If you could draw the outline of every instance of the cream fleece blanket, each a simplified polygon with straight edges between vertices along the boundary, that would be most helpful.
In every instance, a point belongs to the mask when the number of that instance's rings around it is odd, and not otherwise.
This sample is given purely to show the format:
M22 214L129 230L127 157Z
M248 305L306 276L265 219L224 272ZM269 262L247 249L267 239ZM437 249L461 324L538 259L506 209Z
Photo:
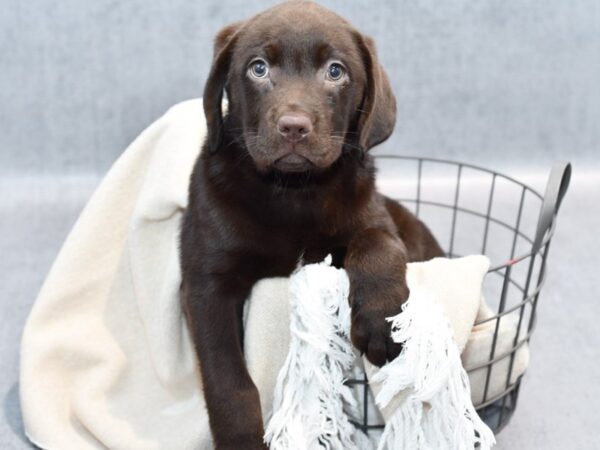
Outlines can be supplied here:
M196 449L211 448L210 432L195 357L179 300L180 278L177 245L179 223L187 202L188 181L206 132L200 99L177 104L141 134L128 148L110 170L85 208L62 248L33 307L24 330L21 353L20 396L26 432L33 443L45 449ZM254 288L247 308L245 353L250 372L260 392L264 417L269 416L277 374L286 356L289 343L288 279L278 278L259 281ZM467 275L452 296L460 299L462 308L452 308L450 320L455 328L455 335L469 362L486 360L489 356L490 326L470 333L479 308L479 281ZM504 388L506 369L494 369L489 397ZM515 379L523 373L528 361L527 347L523 346L517 356L513 373ZM470 379L475 400L481 393L485 372ZM502 320L501 334L511 332L510 322ZM431 264L451 265L456 263L442 259ZM434 277L422 282L442 286ZM475 293L463 299L465 289Z

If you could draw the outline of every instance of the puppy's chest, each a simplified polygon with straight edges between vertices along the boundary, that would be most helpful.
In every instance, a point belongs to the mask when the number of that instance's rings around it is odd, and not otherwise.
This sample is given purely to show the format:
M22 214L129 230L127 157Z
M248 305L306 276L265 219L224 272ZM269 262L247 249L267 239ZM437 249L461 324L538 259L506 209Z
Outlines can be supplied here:
M283 198L271 199L262 211L253 210L251 217L256 227L250 227L254 229L260 234L251 240L255 244L260 243L261 252L271 254L272 258L298 261L301 257L305 262L319 262L329 254L342 255L352 236L354 225L358 216L342 199L338 201L317 196L313 198Z
M293 228L298 227L305 236L310 236L313 240L336 239L343 239L349 232L358 216L352 208L345 204L343 199L336 201L328 199L317 198L309 200L283 202L277 206L277 212L272 211L272 215L278 215L286 227Z
M332 264L337 267L342 267L347 248L347 242L340 240L324 239L322 240L311 243L302 249L300 264L308 264L321 262L326 256L331 255L332 257Z
M322 228L316 228L308 232L304 232L301 236L297 237L298 249L301 256L301 262L304 264L314 263L322 261L327 255L332 254L334 265L341 266L347 247L351 237L351 233L339 230L327 229L325 233Z
M345 227L341 227L328 223L310 220L304 221L292 221L275 224L262 229L260 238L253 241L255 243L261 242L262 250L272 254L275 259L281 256L289 257L291 254L296 261L302 254L304 259L314 262L321 260L335 249L346 247L352 235L351 231Z

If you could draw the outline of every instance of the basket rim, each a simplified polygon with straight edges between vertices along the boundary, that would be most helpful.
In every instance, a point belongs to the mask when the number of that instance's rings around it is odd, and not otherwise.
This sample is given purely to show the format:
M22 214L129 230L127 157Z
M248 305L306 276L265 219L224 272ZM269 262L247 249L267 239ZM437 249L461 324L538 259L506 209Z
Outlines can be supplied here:
M512 177L496 171L474 164L461 161L452 160L440 158L408 155L376 154L378 155L373 155L375 159L383 159L387 158L392 159L419 160L431 162L455 165L482 171L505 179L519 185L541 200L544 198L538 191L522 182Z
M397 159L404 160L423 161L458 166L485 172L495 177L499 177L511 182L519 186L525 191L529 192L543 202L545 198L538 191L522 182L512 177L496 171L474 164L454 160L432 157L409 155L377 154L372 156L376 159ZM554 234L555 222L553 221L537 252L533 250L523 253L508 260L503 263L498 264L489 268L487 273L499 271L543 252L546 245L550 240ZM445 206L454 208L454 205L438 204L434 206ZM458 257L460 256L452 253L451 257ZM402 201L412 201L403 198Z

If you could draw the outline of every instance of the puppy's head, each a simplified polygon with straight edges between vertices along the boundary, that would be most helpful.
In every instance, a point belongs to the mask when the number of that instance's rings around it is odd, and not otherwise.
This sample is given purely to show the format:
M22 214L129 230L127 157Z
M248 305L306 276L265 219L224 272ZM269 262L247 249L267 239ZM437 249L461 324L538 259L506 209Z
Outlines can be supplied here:
M349 23L332 12L311 2L291 1L275 7L244 22L235 23L223 29L216 37L214 60L204 94L204 106L208 127L208 147L217 152L223 137L223 118L221 108L223 93L227 93L229 104L228 128L248 151L259 171L301 172L326 169L338 159L344 146L365 151L388 138L395 124L395 100L386 75L378 62L372 40L355 30Z

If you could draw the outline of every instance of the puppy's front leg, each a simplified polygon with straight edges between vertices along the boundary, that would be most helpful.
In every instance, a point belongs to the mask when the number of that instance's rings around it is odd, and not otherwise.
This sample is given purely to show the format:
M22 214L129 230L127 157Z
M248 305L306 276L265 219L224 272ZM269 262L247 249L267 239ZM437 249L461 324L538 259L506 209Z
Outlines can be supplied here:
M407 300L409 292L405 278L407 258L406 247L399 237L384 228L367 228L355 234L349 243L344 265L350 280L350 303L352 310L351 338L355 347L365 354L368 360L378 366L382 366L388 360L392 360L400 353L401 345L393 342L390 337L390 325L386 318L400 313L402 304Z
M237 276L213 275L194 276L193 281L187 280L184 284L184 300L193 339L198 356L211 429L216 449L266 449L263 439L263 425L258 391L249 374L244 359L242 348L242 318L243 304L251 288L251 283L242 281Z

